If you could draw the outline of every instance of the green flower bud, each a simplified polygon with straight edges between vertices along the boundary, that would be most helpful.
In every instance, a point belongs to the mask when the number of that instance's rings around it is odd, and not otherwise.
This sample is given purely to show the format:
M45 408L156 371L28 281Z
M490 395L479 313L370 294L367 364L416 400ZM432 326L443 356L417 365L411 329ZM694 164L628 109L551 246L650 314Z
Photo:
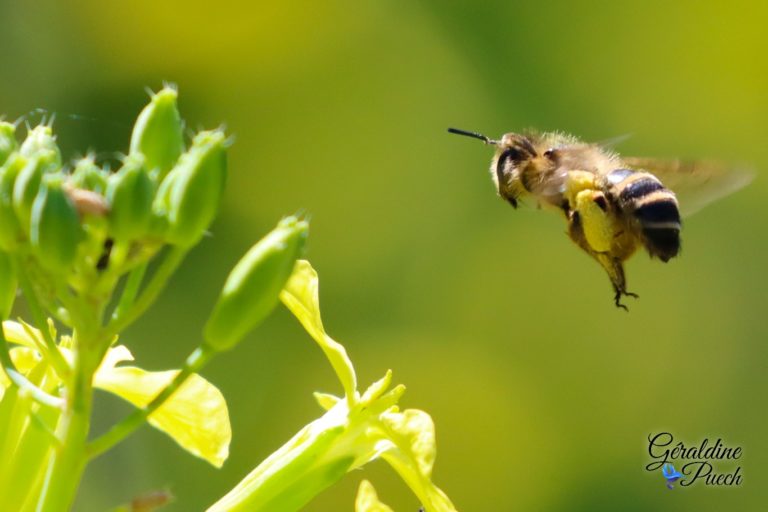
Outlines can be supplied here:
M308 223L291 216L281 221L275 229L253 246L236 265L228 276L217 303L205 327L204 336L206 345L218 351L230 349L241 340L243 336L266 318L278 303L279 295L292 273L296 259L301 256L308 231Z
M17 279L10 255L5 252L0 252L0 321L4 320L9 318L12 307L15 301L17 288Z
M164 179L159 186L153 206L153 210L157 217L164 217L164 223L167 224L168 218L167 220L171 207L171 192L178 181L181 172L174 172L174 168Z
M57 273L65 273L74 261L77 251L77 247L82 235L82 229L76 208L64 190L62 177L56 175L44 176L41 184L40 191L34 202L31 217L31 226L30 241L41 264L50 271Z
M93 157L89 156L81 159L76 162L75 166L70 178L71 185L75 188L92 191L101 194L105 193L107 186L108 173L95 164Z
M42 151L28 158L26 164L19 172L14 184L13 197L13 207L20 225L25 232L29 231L31 211L33 202L38 193L43 175L54 172L59 168L56 162L56 155L50 151Z
M183 136L183 126L177 106L177 92L174 88L167 86L152 96L150 103L142 111L138 117L133 130L130 147L130 153L141 153L145 158L145 166L159 183L176 163L184 149Z
M22 234L16 214L13 205L14 184L20 171L26 166L27 162L26 158L17 153L13 153L6 162L0 169L0 249L11 252L15 249Z
M110 232L116 240L128 240L138 238L145 234L148 228L152 213L152 205L154 193L154 186L149 174L143 164L143 158L139 155L132 155L126 159L122 168L115 174L110 177L106 195L107 202L110 206Z
M11 154L18 148L18 143L15 137L15 125L7 122L0 122L0 165L3 165Z
M169 243L185 247L192 246L198 242L214 218L218 210L226 177L225 135L221 130L200 133L194 138L192 148L181 157L176 165L161 184L153 209L156 215L167 217L166 239Z
M51 127L46 125L38 125L29 132L27 137L21 146L20 151L22 155L30 158L40 154L45 154L47 158L60 167L62 162L60 150L53 135Z

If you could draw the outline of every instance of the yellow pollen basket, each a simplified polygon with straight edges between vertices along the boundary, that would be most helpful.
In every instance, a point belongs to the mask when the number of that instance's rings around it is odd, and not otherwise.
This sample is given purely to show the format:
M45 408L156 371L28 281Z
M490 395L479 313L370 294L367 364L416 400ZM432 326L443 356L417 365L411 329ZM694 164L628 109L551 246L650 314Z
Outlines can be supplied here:
M595 187L595 174L585 171L570 171L566 180L566 189L565 194L570 206L571 210L579 213L585 238L592 249L596 252L608 252L611 248L614 237L613 221L606 211L599 204L599 198L602 198L603 205L607 205L604 194Z

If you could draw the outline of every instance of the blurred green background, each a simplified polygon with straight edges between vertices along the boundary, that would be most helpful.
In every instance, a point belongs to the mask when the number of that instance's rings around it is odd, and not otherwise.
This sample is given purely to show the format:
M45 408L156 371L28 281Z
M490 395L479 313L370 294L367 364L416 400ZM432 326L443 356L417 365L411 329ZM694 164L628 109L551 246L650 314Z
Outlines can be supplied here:
M328 331L346 346L365 385L391 368L408 389L402 405L428 410L437 425L438 455L434 478L462 511L760 510L768 500L766 291L768 128L768 3L756 1L607 2L307 1L267 2L85 1L0 2L0 111L13 119L39 107L57 113L56 130L67 155L126 150L133 120L147 100L145 86L157 90L165 79L179 84L181 111L191 129L225 124L236 137L224 210L203 243L195 249L156 308L122 339L147 369L173 368L198 342L203 324L231 264L282 216L302 209L313 217L308 256L320 273L323 314ZM630 289L640 294L628 315L614 308L607 276L566 238L562 219L529 206L515 211L496 197L486 169L492 152L480 143L446 134L449 125L494 135L529 127L564 130L594 141L631 133L617 149L628 154L714 158L751 164L759 173L751 186L706 208L685 224L683 255L666 266L639 254L627 265ZM340 389L319 349L282 308L235 351L220 358L204 372L227 396L234 433L230 459L220 472L187 454L162 434L146 428L90 467L79 494L76 510L105 510L149 490L167 487L179 498L168 510L200 510L214 501L320 411L310 393ZM706 437L743 447L741 488L665 490L660 473L647 473L647 436L663 429L692 444ZM306 507L312 511L352 510L355 488L363 477L371 479L383 500L399 511L416 512L419 503L382 461L348 476ZM102 430L128 409L116 400L101 396L95 430Z

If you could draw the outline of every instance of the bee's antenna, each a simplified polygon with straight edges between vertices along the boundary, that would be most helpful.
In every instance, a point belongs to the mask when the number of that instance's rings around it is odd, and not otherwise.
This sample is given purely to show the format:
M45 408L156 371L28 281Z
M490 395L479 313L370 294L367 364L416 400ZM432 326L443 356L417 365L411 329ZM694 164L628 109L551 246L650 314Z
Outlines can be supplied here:
M498 145L499 142L491 139L484 135L474 132L453 128L448 128L448 132L451 133L470 137L482 140L485 144L494 145Z

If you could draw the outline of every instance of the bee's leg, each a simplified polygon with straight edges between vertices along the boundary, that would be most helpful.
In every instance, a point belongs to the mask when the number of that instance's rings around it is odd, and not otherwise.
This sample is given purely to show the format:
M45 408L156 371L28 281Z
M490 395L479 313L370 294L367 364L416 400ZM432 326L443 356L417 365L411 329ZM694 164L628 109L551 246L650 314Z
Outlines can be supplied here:
M518 205L518 201L517 200L514 196L505 194L499 192L499 195L509 203L513 208L517 209Z
M615 292L614 301L616 306L628 310L620 301L622 296L638 297L637 295L626 290L626 280L622 262L632 251L619 251L616 242L620 234L615 218L615 213L606 196L602 191L586 188L572 195L572 211L570 215L571 237L576 242L586 251L595 257L608 274Z
M639 296L638 294L624 290L619 289L614 285L615 294L614 299L615 305L620 308L625 309L623 310L628 311L627 305L620 303L620 299L622 295L629 296L634 298L638 298Z
M605 270L611 280L615 293L614 300L617 307L627 310L627 307L620 302L622 296L638 297L638 295L626 290L626 279L621 259L611 256L609 251L597 252L592 246L587 239L584 230L584 219L578 210L571 210L566 212L568 217L568 235L578 246L598 261Z
M596 258L607 272L613 286L615 294L614 301L616 306L628 312L627 306L621 303L621 296L627 296L635 298L640 297L636 294L626 290L626 280L622 262L617 258L613 258L605 254L597 254Z

